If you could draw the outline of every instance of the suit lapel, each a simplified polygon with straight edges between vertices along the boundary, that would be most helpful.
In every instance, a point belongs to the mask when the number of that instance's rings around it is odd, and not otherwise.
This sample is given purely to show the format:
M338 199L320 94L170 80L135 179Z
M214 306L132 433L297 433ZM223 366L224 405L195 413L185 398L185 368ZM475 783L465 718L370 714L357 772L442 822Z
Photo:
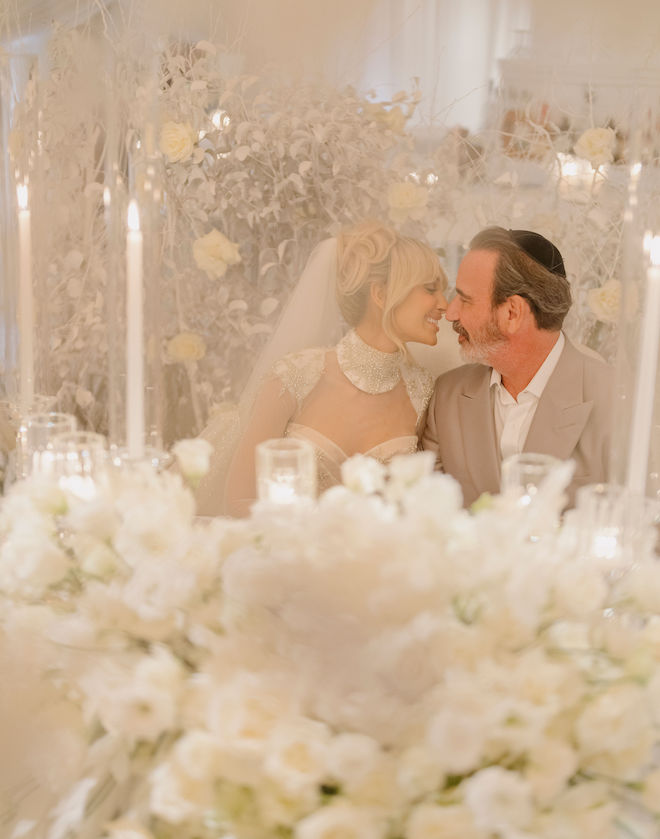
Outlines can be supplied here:
M500 480L500 465L499 448L496 437L490 390L490 376L491 368L484 366L474 380L466 384L459 397L459 416L466 467L476 487L481 491L498 492Z
M556 367L548 381L535 413L523 450L527 452L541 452L553 455L561 459L567 459L572 455L591 412L593 403L584 401L583 394L584 361L578 350L567 340Z

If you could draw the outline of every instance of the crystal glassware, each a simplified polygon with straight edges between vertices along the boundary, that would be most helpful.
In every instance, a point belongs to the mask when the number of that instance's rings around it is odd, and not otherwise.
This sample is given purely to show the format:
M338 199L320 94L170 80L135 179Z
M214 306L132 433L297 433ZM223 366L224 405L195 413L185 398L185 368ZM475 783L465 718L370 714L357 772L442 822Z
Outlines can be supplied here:
M54 437L63 433L76 431L76 418L71 414L56 412L26 414L21 417L17 437L16 478L25 478L35 473L44 474L52 473L53 460L51 443Z
M55 435L50 442L49 447L52 457L52 473L60 486L79 498L86 499L92 498L98 491L99 486L107 479L108 457L107 439L101 434L84 431L72 431Z
M562 462L557 458L551 455L536 453L522 453L509 456L502 461L501 472L501 493L506 494L516 494L521 505L528 505L537 493L542 483Z
M646 555L654 550L657 538L657 525L660 521L660 501L629 491L625 486L614 484L591 484L581 487L576 494L576 504L574 520L578 536L578 550L581 557L599 562L606 568L611 569L633 563L636 556Z
M290 438L279 438L264 441L256 446L257 495L259 500L277 504L291 504L304 499L312 499L316 497L317 485L317 474L314 448L308 441Z

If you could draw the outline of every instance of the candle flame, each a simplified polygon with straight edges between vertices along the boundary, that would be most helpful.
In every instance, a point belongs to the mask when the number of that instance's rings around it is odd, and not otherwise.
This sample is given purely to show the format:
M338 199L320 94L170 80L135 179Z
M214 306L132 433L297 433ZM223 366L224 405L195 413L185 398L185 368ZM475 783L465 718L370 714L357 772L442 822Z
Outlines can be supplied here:
M139 232L140 230L139 211L135 200L131 200L128 209L127 221L129 229L133 232Z
M631 167L630 172L631 176L636 177L640 175L642 168L641 162L635 162Z
M18 184L17 187L17 199L20 210L26 210L28 207L28 188L26 184Z

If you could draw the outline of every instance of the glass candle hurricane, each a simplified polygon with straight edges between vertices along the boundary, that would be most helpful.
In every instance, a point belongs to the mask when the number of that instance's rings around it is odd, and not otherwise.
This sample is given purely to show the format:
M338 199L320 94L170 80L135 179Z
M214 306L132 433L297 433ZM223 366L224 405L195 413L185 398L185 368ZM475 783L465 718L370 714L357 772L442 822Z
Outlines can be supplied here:
M301 500L315 498L317 487L316 461L313 446L307 441L289 438L265 440L256 446L257 495L260 501L281 504L291 504Z

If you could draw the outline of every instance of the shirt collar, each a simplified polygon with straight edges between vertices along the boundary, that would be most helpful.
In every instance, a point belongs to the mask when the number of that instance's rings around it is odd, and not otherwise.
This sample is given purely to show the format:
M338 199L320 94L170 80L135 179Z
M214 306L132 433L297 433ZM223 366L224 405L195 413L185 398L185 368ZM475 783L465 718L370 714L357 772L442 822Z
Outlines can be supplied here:
M553 347L532 379L526 387L521 393L530 393L536 397L540 398L551 376L555 369L565 344L565 338L563 332L560 331L559 336ZM496 385L501 386L502 382L501 374L493 368L491 371L490 386Z

